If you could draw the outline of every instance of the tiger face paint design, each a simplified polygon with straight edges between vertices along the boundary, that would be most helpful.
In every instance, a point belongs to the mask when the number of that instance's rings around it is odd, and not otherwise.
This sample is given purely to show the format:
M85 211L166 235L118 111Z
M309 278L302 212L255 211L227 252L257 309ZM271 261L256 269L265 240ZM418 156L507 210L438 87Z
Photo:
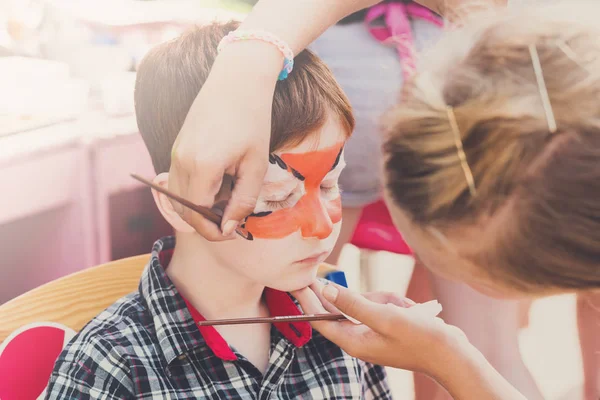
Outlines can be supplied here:
M321 150L302 153L290 153L270 156L270 170L267 175L277 181L276 174L286 174L286 179L280 180L281 192L287 198L271 202L267 199L257 206L255 213L248 217L244 227L251 233L254 238L279 239L287 236L297 231L301 231L302 237L324 239L328 237L333 231L333 225L341 221L342 215L341 198L337 184L337 180L344 164L340 162L343 150L343 142Z

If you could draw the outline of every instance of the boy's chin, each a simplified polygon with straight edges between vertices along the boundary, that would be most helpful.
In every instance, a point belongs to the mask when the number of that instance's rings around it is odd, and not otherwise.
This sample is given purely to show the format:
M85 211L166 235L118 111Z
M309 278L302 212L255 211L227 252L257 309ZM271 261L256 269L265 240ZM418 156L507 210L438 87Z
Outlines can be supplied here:
M315 268L314 271L306 271L304 272L286 276L284 280L279 280L275 282L271 285L269 285L270 288L285 292L290 292L302 289L309 286L315 282L317 278L317 274L318 268Z

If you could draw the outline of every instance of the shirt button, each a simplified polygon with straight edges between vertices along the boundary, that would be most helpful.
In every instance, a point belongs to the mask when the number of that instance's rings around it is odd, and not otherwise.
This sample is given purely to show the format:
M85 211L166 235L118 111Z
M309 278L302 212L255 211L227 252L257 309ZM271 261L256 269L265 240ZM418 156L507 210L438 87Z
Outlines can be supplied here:
M187 359L187 355L185 354L183 354L177 357L177 359L181 361L185 361Z

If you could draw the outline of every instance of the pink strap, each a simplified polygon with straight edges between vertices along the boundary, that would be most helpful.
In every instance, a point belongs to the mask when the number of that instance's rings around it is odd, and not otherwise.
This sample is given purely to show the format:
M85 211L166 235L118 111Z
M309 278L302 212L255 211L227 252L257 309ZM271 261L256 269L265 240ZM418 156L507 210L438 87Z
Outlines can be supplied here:
M414 3L410 3L405 5L406 8L409 15L415 18L418 18L432 23L437 26L442 27L443 26L443 22L441 18L429 9L419 4Z
M416 69L416 64L414 46L414 39L410 23L410 17L426 20L439 26L443 25L441 19L428 9L415 3L406 4L400 3L381 3L370 8L365 18L365 22L372 36L380 42L393 42L396 48L402 64L402 71L404 79L409 79L414 73ZM384 18L385 26L373 26L372 23L380 17Z

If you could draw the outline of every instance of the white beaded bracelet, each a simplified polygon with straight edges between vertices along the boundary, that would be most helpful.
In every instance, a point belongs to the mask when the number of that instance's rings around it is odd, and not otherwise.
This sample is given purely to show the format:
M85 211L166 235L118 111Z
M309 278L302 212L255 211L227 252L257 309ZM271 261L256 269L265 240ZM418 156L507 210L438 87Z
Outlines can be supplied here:
M283 68L279 75L278 79L282 80L286 79L293 69L294 61L294 54L288 44L273 34L265 31L255 30L237 30L231 32L222 39L218 46L218 50L219 52L228 44L238 41L247 40L258 40L269 43L277 47L284 56L284 63Z

